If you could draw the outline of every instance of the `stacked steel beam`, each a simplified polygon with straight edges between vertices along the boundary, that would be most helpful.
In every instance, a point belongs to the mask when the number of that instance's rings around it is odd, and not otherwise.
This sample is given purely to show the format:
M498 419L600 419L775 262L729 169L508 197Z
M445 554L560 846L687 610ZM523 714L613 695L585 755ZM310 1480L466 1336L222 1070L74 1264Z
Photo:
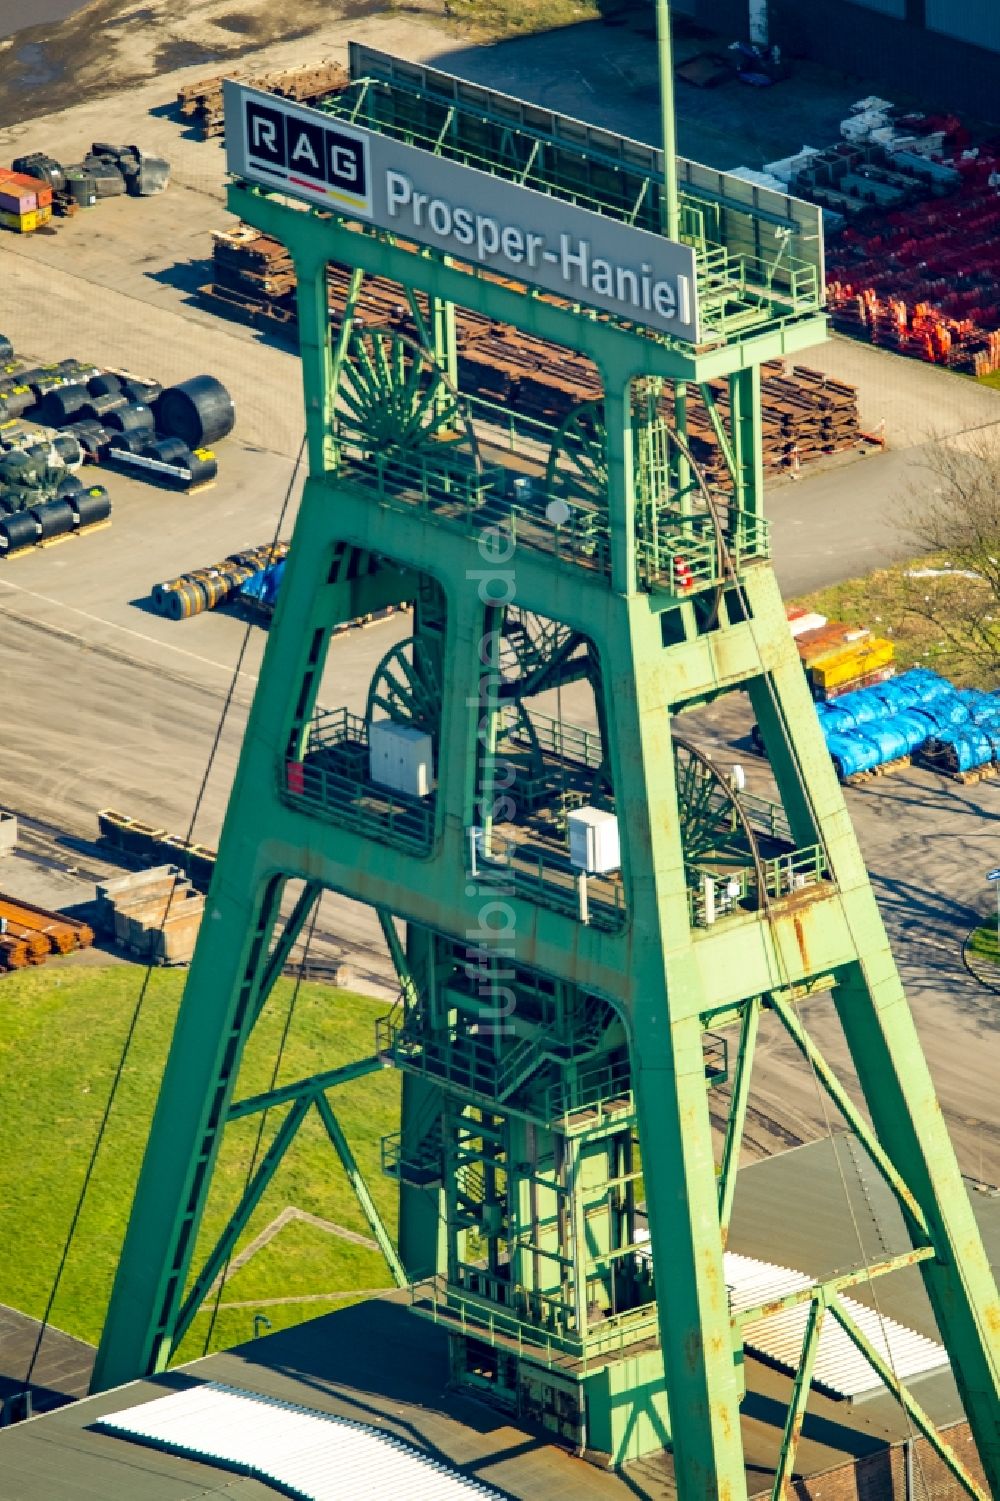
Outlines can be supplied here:
M237 79L243 83L300 103L308 103L340 90L349 82L347 72L339 63L324 59L318 63L300 65L295 68L254 76L238 70L198 80L181 88L177 95L177 105L181 117L192 122L203 140L224 135L223 83L226 78Z
M86 923L0 893L0 969L18 969L42 963L52 954L63 954L92 945L94 938L93 931Z

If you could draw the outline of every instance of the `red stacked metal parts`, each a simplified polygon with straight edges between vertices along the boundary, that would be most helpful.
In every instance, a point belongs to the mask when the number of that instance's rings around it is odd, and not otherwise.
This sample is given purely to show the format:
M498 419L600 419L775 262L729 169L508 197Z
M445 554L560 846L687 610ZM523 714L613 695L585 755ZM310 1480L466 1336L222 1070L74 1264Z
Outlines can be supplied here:
M1000 369L1000 144L979 147L975 156L961 154L967 137L953 117L923 123L946 133L945 149L962 182L948 197L930 196L916 204L882 213L869 213L845 227L827 252L828 303L835 326L876 343L937 364L979 375Z

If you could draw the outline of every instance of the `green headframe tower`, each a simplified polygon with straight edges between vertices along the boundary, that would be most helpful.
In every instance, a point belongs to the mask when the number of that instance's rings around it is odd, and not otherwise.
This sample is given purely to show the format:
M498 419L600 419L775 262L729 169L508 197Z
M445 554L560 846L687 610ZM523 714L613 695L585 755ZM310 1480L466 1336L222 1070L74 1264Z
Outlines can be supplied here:
M809 1307L774 1492L787 1491L823 1323L839 1323L973 1495L984 1496L842 1301L843 1290L918 1262L994 1496L1000 1496L1000 1303L769 564L761 459L760 367L824 337L822 239L817 210L676 157L666 27L662 28L665 153L372 50L352 48L350 84L314 110L228 84L229 209L288 245L297 273L309 472L192 966L138 1186L94 1377L99 1389L164 1367L229 1255L299 1124L317 1109L416 1312L448 1331L453 1380L615 1465L669 1448L683 1501L747 1495L740 1422L744 1328L767 1310L731 1308L725 1250L759 1019L773 1011L900 1204L913 1249L788 1296ZM241 1055L274 981L324 888L374 907L399 977L399 1003L380 1025L371 1058L246 1100L235 1095ZM402 1070L402 1131L384 1144L384 1168L400 1182L398 1236L383 1227L336 1119L336 1084L387 1063ZM685 712L737 692L751 700L776 790L766 801L708 758L684 728ZM275 1124L259 1168L205 1265L193 1266L194 1247L226 1123L269 1107ZM327 647L339 623L406 601L413 631L381 660L362 713L337 706ZM527 414L511 391L469 395L470 349L485 340L528 365L549 358L551 406ZM868 1109L859 1109L812 1039L808 1017L831 1010L838 1016ZM687 434L693 401L704 403L725 459L725 474L707 475ZM331 326L329 267L348 290ZM709 1109L728 1118L715 1142Z

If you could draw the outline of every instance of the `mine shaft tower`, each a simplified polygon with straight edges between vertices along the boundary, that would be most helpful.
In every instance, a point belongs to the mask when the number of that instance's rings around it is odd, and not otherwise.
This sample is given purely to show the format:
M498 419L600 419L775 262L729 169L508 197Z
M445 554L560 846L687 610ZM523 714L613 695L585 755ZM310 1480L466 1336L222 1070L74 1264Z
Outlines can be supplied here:
M974 1496L982 1493L842 1305L843 1288L919 1262L993 1495L1000 1495L997 1294L844 802L824 746L769 562L761 457L760 365L816 343L825 333L819 212L675 156L668 29L663 26L664 153L438 73L353 47L350 84L314 111L228 85L229 209L289 247L297 273L309 473L224 829L208 905L160 1094L96 1367L97 1390L164 1367L230 1253L302 1119L317 1108L414 1310L448 1331L453 1379L615 1464L670 1447L682 1501L747 1495L740 1427L744 1326L762 1310L731 1311L723 1265L759 1019L773 1011L901 1204L912 1251L789 1297L810 1307L774 1495L789 1485L821 1325L836 1319ZM234 1098L241 1054L274 982L324 888L375 908L398 974L400 994L369 1059L247 1100ZM384 1144L384 1167L401 1185L398 1240L387 1235L335 1117L335 1085L388 1062L402 1070L402 1132ZM515 352L529 336L561 351L574 399L534 417L463 391L466 341L485 333ZM412 634L379 664L363 715L319 704L331 634L340 623L403 601L413 606ZM736 692L750 696L779 798L752 797L683 734L683 712ZM205 1264L192 1272L195 1243L225 1126L264 1108L285 1111L258 1170ZM868 1108L859 1112L806 1029L807 1010L836 1010ZM706 477L686 433L691 400L706 404L728 472ZM730 1082L722 1160L714 1156L709 1091ZM327 265L349 267L346 313L331 330ZM564 229L577 290L557 285ZM562 715L563 694L589 706L583 727Z

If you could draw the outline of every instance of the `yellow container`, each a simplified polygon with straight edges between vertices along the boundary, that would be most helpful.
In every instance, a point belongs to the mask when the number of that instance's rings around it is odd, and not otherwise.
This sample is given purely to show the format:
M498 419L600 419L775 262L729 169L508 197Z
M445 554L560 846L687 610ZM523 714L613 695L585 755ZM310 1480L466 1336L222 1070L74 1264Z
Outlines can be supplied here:
M51 219L51 206L41 209L36 209L28 213L18 214L0 210L0 226L22 233L32 232Z
M876 671L890 664L894 657L894 643L885 639L873 638L846 648L843 652L826 656L821 663L809 666L809 677L817 687L827 690Z

